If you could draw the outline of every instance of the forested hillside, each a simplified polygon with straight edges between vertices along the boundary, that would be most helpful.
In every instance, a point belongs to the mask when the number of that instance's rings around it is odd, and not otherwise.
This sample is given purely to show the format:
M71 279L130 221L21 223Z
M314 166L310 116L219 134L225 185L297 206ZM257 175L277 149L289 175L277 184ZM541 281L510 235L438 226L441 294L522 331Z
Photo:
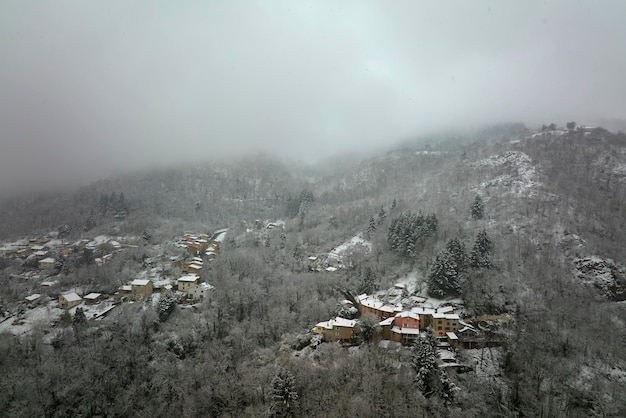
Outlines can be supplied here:
M214 288L211 299L195 305L177 306L165 320L151 302L121 304L107 319L68 320L53 327L42 324L22 335L0 334L0 411L9 416L322 416L553 417L626 415L626 256L626 136L597 128L545 128L536 133L515 124L441 141L422 141L332 170L302 166L265 157L127 175L97 182L77 192L7 198L0 205L0 235L7 242L53 231L71 241L103 234L126 237L135 245L99 268L91 263L68 263L50 276L63 286L113 292L152 261L179 255L173 239L187 231L212 232L220 228L229 228L218 255L201 274ZM348 296L391 288L399 282L410 283L416 297L423 294L456 301L465 318L510 317L503 342L485 350L458 349L457 357L472 368L468 373L444 372L446 378L425 384L420 356L428 347L387 347L364 338L345 344L315 341L310 332L315 324L346 312L341 302ZM2 260L1 280L4 311L17 310L17 302L38 289L38 283L20 278L27 268L21 259ZM340 259L331 269L313 268L312 262ZM180 274L173 268L162 276Z

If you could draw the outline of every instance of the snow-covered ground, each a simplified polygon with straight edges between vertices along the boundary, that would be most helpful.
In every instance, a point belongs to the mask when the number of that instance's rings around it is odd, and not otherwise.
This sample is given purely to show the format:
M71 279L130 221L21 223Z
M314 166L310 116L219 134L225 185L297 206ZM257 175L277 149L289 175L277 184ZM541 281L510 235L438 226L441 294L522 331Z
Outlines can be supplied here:
M24 311L24 317L18 321L16 316L13 316L0 323L0 333L7 332L16 335L23 335L32 331L34 327L38 324L49 326L58 319L63 314L64 310L58 307L57 301L49 301L49 302ZM87 319L93 319L100 316L101 314L114 308L112 301L107 300L93 305L85 305L84 302L68 311L73 316L78 307L82 308Z
M328 255L329 257L337 260L341 260L346 252L358 246L364 247L367 251L371 251L371 242L367 241L360 235L356 235L349 240L331 250Z
M602 258L597 256L588 256L590 257L578 258L574 260L575 269L574 276L587 285L591 285L597 288L606 296L610 298L615 297L621 286L624 286L623 277L626 276L626 272L611 260Z
M474 367L474 372L477 376L486 377L495 377L500 375L501 371L501 366L504 350L500 347L490 347L492 348L472 349L463 350L463 359L462 363Z
M537 178L536 170L530 157L526 154L520 151L510 151L500 155L494 155L484 159L468 164L472 167L477 168L496 168L505 172L496 177L483 182L472 189L480 192L492 188L501 188L503 194L511 194L517 197L530 197L536 194L538 189L542 184Z

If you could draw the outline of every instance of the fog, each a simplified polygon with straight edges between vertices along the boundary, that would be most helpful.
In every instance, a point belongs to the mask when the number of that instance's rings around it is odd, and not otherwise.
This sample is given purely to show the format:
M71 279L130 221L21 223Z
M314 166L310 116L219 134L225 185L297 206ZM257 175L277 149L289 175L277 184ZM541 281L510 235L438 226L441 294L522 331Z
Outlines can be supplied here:
M626 34L624 1L537 1L513 2L489 1L308 1L204 1L64 2L9 0L0 2L0 190L82 183L121 171L262 152L309 162L354 150L370 150L440 129L513 121L533 126L553 122L592 123L600 118L626 117Z

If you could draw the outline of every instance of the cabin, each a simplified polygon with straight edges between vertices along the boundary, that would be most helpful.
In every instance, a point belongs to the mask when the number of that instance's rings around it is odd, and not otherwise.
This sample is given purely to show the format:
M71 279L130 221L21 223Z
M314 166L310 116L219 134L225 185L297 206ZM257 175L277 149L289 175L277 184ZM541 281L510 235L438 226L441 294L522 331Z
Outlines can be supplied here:
M185 275L187 276L183 276L178 279L178 290L182 292L188 292L191 287L196 286L198 285L199 281L199 277L196 275Z
M358 334L359 329L357 321L353 320L349 320L341 317L337 317L328 321L321 322L315 325L313 332L322 336L324 341L329 342L351 342Z
M456 332L459 328L459 324L460 318L458 314L444 313L436 312L432 314L432 325L435 337L446 337L446 332Z
M201 283L197 285L189 287L188 292L188 297L194 301L199 301L201 302L210 299L210 293L215 287L207 283Z
M131 284L131 291L133 299L137 301L145 298L149 296L153 293L153 284L151 280L145 279L135 279Z
M420 334L420 318L418 314L408 311L404 311L395 315L392 322L390 338L392 341L399 342L405 345L413 345Z
M88 293L90 294L84 296L83 298L85 302L85 305L93 305L98 303L104 299L104 296L100 293Z
M63 294L59 296L59 300L58 304L60 308L68 310L75 306L79 306L82 302L82 298L75 292L70 292L72 293Z
M38 262L38 266L40 270L42 270L53 269L55 265L56 261L54 258L49 257L43 259Z
M34 294L30 295L25 298L25 302L29 305L33 306L37 304L42 298L42 295L40 294Z

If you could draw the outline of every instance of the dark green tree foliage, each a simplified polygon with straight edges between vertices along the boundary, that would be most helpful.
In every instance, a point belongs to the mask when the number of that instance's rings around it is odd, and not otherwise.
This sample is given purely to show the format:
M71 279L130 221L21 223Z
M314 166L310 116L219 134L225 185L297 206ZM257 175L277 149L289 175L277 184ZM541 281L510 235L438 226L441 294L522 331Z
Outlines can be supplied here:
M359 322L361 335L363 339L366 343L370 343L374 337L380 330L379 320L377 316L373 314L368 312L360 318Z
M313 204L315 199L313 193L307 190L303 190L298 196L289 195L286 200L285 214L289 217L294 218L302 211L308 208Z
M373 270L370 266L364 266L361 270L359 285L359 294L365 293L369 294L373 293L376 289L376 279L375 274Z
M272 417L290 417L297 416L298 401L299 397L295 387L295 378L290 372L283 368L280 368L275 375L272 381Z
M430 296L441 298L451 295L457 295L460 291L460 281L462 277L462 266L457 265L456 256L450 253L447 248L443 248L436 256L430 268L428 275L428 292Z
M472 219L478 220L483 218L484 210L484 204L482 198L478 195L476 195L473 203L471 209L471 215Z
M492 265L490 258L492 247L492 243L485 230L479 231L477 235L469 257L469 264L472 268L483 269L490 269Z
M386 219L387 216L383 206L381 206L380 210L377 216L378 216L377 224L379 225L383 223Z
M453 238L447 242L446 247L451 256L458 267L460 272L463 272L465 269L467 261L467 257L465 247L463 243L457 238Z
M372 233L376 231L376 222L373 216L371 217L370 218L368 228L367 227L367 232L368 236L371 236Z
M391 249L396 252L407 257L414 257L418 246L427 238L436 235L438 228L438 220L434 214L425 216L420 213L416 214L411 212L402 213L392 220L388 230L387 241Z
M158 317L161 322L165 322L169 317L173 311L176 305L176 299L172 292L168 292L161 297L159 301L158 308Z
M439 378L440 378L438 369L437 360L436 342L432 336L432 331L429 337L428 333L425 337L418 338L412 350L411 364L415 374L414 380L417 387L425 397L429 397L438 390L440 385Z
M85 314L82 308L78 307L76 310L72 321L74 326L81 326L86 324L87 323L87 319Z

